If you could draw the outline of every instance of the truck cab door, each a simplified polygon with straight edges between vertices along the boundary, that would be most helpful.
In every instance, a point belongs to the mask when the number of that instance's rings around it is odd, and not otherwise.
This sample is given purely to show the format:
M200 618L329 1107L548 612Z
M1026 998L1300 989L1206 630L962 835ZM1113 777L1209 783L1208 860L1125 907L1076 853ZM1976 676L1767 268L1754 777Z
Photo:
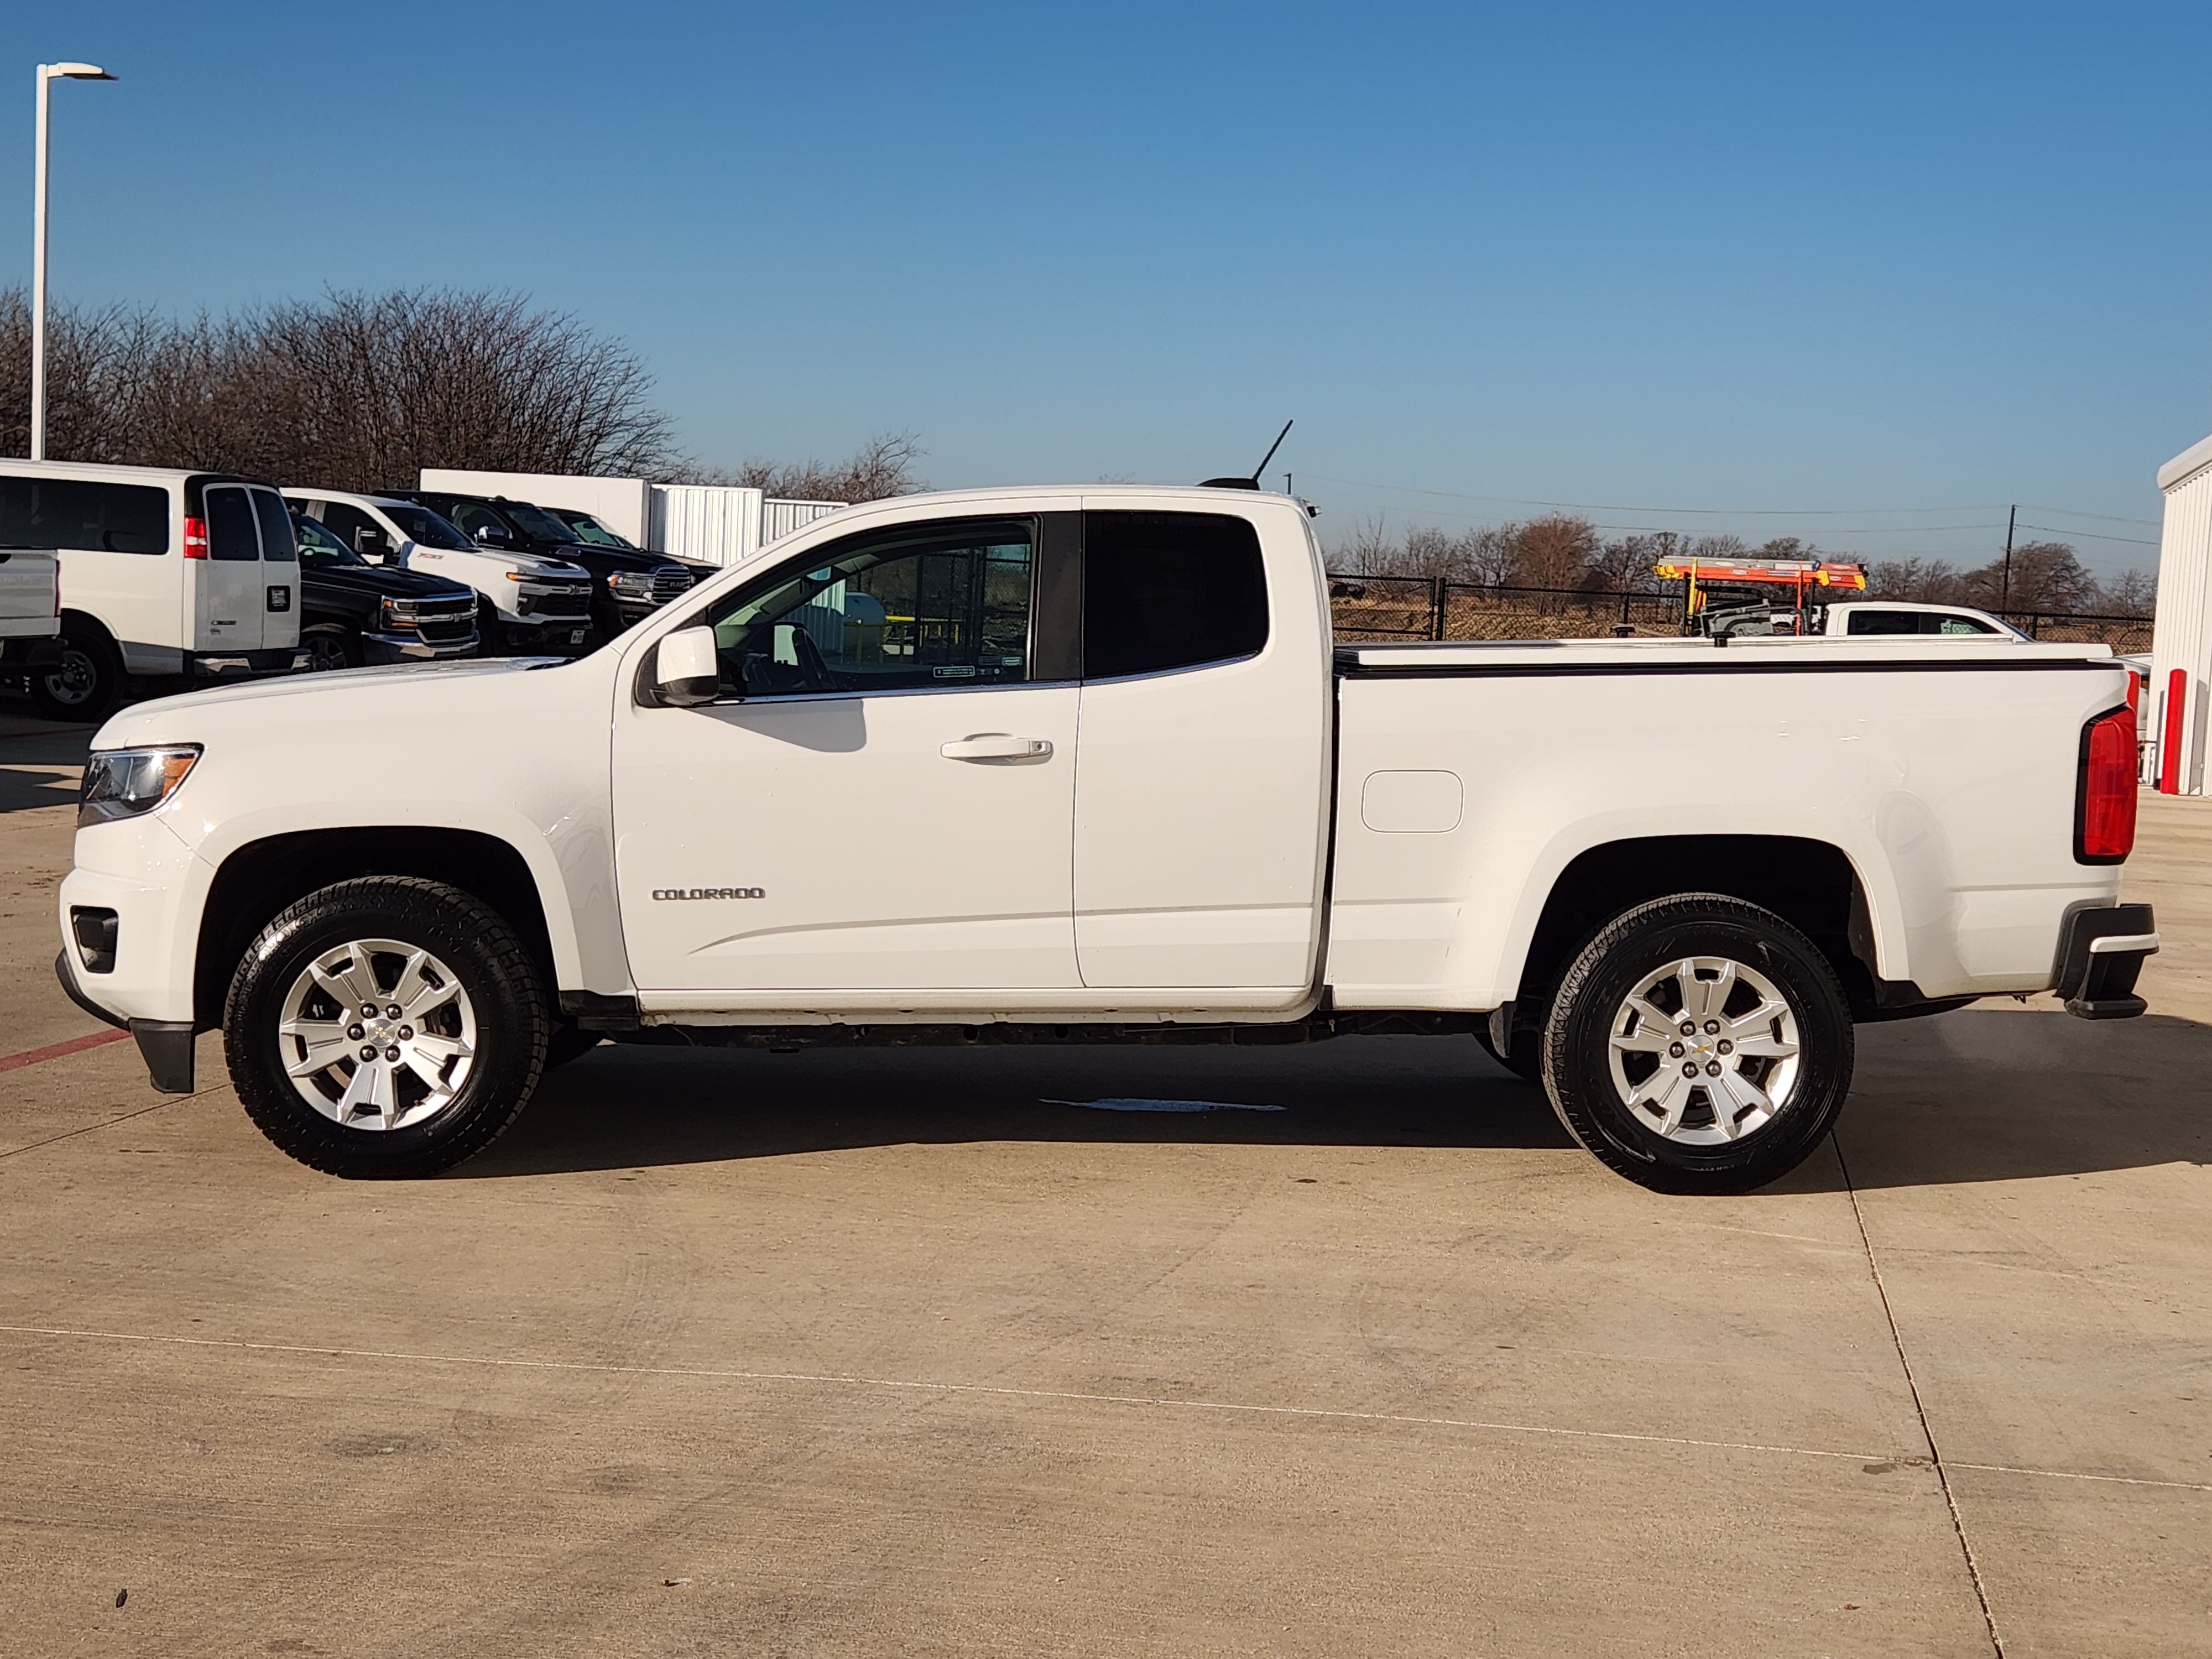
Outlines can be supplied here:
M1047 580L1042 526L1074 514L933 520L860 532L796 555L684 618L714 629L720 675L719 700L696 708L659 707L626 684L615 712L613 799L618 907L634 982L663 1007L846 1009L917 1005L995 1008L1048 1006L1078 991L1070 875L1078 694L1068 648L1051 643L1038 596Z
M1156 1007L1291 1006L1310 992L1317 969L1328 802L1333 668L1317 556L1295 503L1255 502L1255 515L1085 505L1081 550L1083 679L1076 787L1075 924L1079 965L1085 988L1139 988Z

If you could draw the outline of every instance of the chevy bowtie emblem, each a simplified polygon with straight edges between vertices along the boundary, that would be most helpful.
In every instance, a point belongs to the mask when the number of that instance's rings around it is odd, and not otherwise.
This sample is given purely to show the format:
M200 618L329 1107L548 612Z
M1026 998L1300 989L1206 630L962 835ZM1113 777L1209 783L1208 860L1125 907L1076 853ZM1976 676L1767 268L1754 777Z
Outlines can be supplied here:
M765 898L765 889L756 887L729 887L720 888L656 889L652 891L651 897L657 901L737 900L754 900Z

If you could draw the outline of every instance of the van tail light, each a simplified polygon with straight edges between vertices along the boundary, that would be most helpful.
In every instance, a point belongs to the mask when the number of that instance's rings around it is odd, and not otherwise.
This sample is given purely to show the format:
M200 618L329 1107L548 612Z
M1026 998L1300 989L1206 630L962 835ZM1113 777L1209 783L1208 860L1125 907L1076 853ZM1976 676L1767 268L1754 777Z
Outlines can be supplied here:
M2107 864L2124 861L2132 848L2136 831L2137 762L2136 710L2124 705L2091 720L2082 731L2077 791L2075 858L2084 864Z
M210 556L208 528L204 519L187 516L184 524L184 556L188 559L207 559Z

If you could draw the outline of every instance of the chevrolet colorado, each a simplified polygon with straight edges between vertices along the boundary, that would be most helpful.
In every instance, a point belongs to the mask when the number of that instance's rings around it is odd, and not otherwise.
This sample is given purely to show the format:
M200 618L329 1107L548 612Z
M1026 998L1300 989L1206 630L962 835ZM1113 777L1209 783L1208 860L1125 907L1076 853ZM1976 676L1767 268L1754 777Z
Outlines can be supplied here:
M1321 554L1301 502L1251 489L1115 486L921 495L844 510L714 575L582 659L468 661L216 690L119 713L97 734L59 913L62 981L83 1006L134 1032L158 1089L191 1089L194 1033L219 1026L240 1101L274 1144L318 1169L354 1177L433 1173L489 1145L523 1108L544 1069L599 1041L738 1045L1307 1041L1366 1032L1474 1036L1546 1092L1579 1143L1626 1177L1665 1191L1738 1192L1781 1176L1827 1133L1851 1084L1854 1024L2052 990L2090 1018L2141 1013L2133 981L2157 940L2148 907L2118 902L2135 818L2135 741L2125 671L2103 647L1907 637L1334 646ZM391 732L430 727L497 733L466 767L301 767L301 754L380 753Z

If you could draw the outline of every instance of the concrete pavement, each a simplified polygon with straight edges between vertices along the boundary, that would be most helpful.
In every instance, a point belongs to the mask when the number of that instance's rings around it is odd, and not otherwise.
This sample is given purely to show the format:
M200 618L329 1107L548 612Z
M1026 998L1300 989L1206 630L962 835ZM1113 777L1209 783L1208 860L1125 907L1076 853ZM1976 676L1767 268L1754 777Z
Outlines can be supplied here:
M557 1073L504 1142L446 1180L349 1186L291 1164L252 1130L203 1038L200 1096L164 1103L125 1043L0 1073L0 1650L33 1654L1991 1654L2077 1656L2202 1652L2212 1516L2212 1336L2203 1082L2212 1054L2212 917L2199 893L2212 807L2153 800L2130 890L2158 904L2168 947L2147 975L2153 1018L2101 1027L2007 1004L1862 1032L1860 1079L1838 1141L1777 1190L1725 1201L1661 1199L1618 1181L1568 1144L1540 1099L1462 1042L1373 1039L1291 1051L727 1054L604 1048ZM0 1053L92 1030L52 985L51 885L67 864L70 808L46 803L69 751L0 738ZM1135 1094L1282 1105L1281 1114L1125 1115L1042 1103Z

